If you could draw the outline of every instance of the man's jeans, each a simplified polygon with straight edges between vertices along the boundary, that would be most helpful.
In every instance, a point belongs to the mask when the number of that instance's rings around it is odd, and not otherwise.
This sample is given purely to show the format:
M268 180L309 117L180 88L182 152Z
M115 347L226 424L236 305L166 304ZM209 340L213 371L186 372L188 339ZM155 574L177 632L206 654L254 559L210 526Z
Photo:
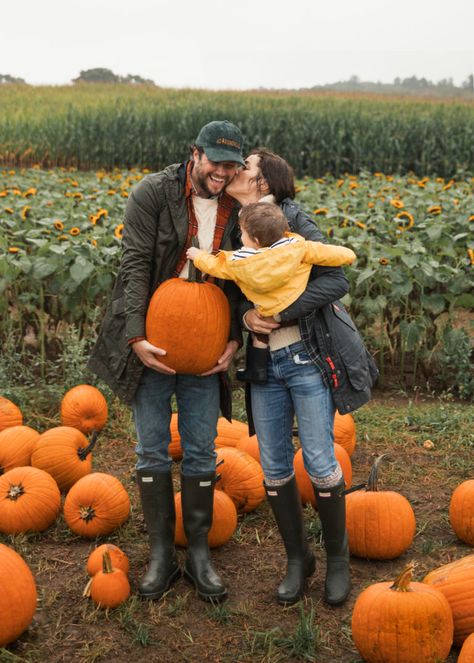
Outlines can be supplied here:
M182 472L187 475L195 475L215 471L215 460L214 441L217 434L216 428L219 411L219 375L201 376L179 374L173 375L166 375L145 367L138 389L133 400L133 413L138 441L135 450L137 454L136 469L163 472L169 471L172 461L167 451L170 440L171 396L175 393L178 407L178 426L183 451Z
M318 368L311 362L302 342L298 342L270 353L268 364L268 382L264 385L251 384L252 410L256 432L259 443L262 468L266 479L277 480L288 478L294 471L293 465L294 453L292 434L295 412L305 467L312 479L329 477L338 467L334 451L334 435L333 431L335 408L330 390L325 386Z

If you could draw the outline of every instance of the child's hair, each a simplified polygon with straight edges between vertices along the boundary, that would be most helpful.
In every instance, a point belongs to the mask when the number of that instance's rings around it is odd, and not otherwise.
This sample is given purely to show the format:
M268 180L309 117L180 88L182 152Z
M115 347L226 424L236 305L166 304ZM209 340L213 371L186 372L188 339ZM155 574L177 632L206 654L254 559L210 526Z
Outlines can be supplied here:
M267 202L257 202L244 206L240 214L239 220L240 226L244 228L250 237L257 240L260 246L265 247L271 246L275 242L282 238L285 232L289 231L288 221L281 210L276 204Z

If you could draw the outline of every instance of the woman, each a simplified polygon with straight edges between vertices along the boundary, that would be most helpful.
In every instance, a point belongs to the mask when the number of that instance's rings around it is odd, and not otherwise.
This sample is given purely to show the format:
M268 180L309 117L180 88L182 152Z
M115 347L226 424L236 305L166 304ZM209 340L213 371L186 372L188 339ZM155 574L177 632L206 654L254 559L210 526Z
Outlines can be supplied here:
M294 475L292 429L296 414L305 467L313 483L326 551L325 601L333 606L343 603L349 595L351 586L345 516L344 478L334 453L333 425L335 409L345 414L367 402L377 371L353 323L338 299L348 292L348 282L340 268L314 266L305 292L277 317L264 318L249 304L243 305L244 326L253 333L270 333L266 384L248 384L247 401L250 430L255 429L259 443L266 491L287 555L287 573L277 591L277 600L283 604L293 604L303 596L307 578L315 572L315 557L307 542L300 497ZM246 160L246 168L235 176L226 191L243 205L260 201L271 201L280 205L288 220L291 230L309 240L326 242L325 237L309 216L294 202L293 172L284 159L264 148L252 152Z

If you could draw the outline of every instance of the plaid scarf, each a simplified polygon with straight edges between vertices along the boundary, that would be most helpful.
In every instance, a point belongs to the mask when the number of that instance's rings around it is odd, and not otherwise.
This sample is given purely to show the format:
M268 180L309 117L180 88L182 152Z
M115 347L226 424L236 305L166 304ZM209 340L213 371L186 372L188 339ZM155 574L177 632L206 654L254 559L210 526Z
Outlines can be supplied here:
M187 262L186 253L187 249L191 247L193 237L197 237L198 231L198 221L195 212L193 202L193 188L191 180L191 172L193 164L192 159L187 164L186 171L185 194L188 212L188 231L186 241L175 269L174 275L178 277ZM235 204L235 200L224 192L219 196L218 203L216 223L214 232L212 253L216 254L220 248L225 228ZM208 277L207 281L214 282L214 277Z

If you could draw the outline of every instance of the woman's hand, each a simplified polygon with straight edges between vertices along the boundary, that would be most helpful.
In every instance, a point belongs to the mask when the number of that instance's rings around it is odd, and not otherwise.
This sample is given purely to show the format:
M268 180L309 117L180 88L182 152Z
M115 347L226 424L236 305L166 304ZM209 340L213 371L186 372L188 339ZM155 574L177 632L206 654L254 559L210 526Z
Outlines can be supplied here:
M186 255L187 259L193 260L197 257L201 250L196 247L191 247L187 249Z
M232 359L239 347L238 342L233 340L228 342L224 351L224 352L218 360L216 366L210 370L200 375L204 376L208 376L217 373L221 372L225 372L229 367Z
M261 333L268 334L272 331L280 326L273 316L267 317L262 316L256 309L251 309L244 314L244 324L252 331L256 333Z
M153 345L146 340L140 340L142 341L137 341L132 344L132 349L146 367L150 368L164 374L176 374L175 370L170 368L159 361L158 362L157 356L163 356L168 353L164 350Z

